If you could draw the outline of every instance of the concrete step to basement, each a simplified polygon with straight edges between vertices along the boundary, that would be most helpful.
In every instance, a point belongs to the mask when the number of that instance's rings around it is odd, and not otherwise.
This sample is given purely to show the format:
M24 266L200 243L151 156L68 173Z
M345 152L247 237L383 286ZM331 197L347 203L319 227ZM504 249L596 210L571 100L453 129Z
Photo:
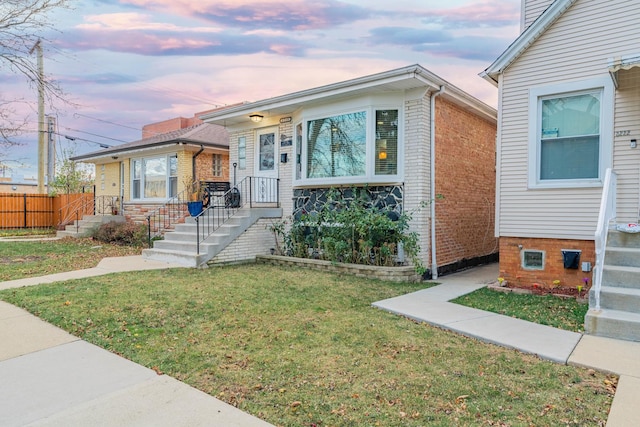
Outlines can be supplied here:
M602 309L598 311L590 309L585 317L585 332L592 335L632 341L640 341L640 314L623 311L607 309Z
M602 286L600 296L600 305L602 309L611 309L621 311L627 311L633 313L640 313L640 289L605 286ZM589 293L589 301L590 307L595 307L595 290L591 289Z
M632 248L612 246L614 247L607 247L604 261L606 265L633 267L640 267L640 248L630 247Z
M640 289L640 267L627 266L609 265L605 263L603 269L602 284L607 286L616 287L636 288Z
M617 247L636 248L640 248L640 233L629 233L621 232L614 230L609 230L607 240L607 252L609 249L609 247Z

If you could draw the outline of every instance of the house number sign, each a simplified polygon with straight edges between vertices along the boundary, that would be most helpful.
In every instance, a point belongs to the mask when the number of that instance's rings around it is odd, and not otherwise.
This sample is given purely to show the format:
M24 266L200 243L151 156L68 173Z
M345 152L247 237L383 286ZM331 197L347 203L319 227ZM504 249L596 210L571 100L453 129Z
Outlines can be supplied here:
M630 130L622 130L620 131L616 131L615 134L616 137L629 136L631 132Z

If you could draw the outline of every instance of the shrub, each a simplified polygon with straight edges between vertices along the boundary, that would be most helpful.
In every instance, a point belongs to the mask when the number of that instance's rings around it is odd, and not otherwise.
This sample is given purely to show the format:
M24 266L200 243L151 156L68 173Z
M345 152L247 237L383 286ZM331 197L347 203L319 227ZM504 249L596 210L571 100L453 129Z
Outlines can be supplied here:
M110 243L120 245L141 247L147 245L148 235L147 230L147 226L143 224L138 224L129 221L122 223L111 222L103 224L97 228L93 235L94 239L104 243Z
M335 193L330 192L327 202L317 214L305 214L291 224L288 232L284 232L280 225L271 226L277 241L279 235L283 239L286 253L293 256L307 258L319 258L332 261L382 266L396 266L400 244L406 256L411 260L418 271L424 273L424 268L418 257L420 250L417 233L408 231L411 214L404 212L400 214L390 208L378 209L364 196L364 192L354 188L355 200L348 204L335 198Z

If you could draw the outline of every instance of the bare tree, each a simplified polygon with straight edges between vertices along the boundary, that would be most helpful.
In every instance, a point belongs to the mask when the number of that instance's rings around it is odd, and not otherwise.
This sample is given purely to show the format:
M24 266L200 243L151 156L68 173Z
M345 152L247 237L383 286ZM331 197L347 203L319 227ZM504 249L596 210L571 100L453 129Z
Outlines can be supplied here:
M7 71L12 74L23 77L33 89L42 85L48 98L58 98L62 95L59 87L53 82L39 74L35 56L30 54L37 42L42 39L45 31L53 29L53 23L47 20L47 16L54 10L67 7L68 0L0 0L0 72ZM3 151L8 147L17 144L16 138L24 132L27 119L16 115L13 105L21 100L0 99L0 164L2 160Z

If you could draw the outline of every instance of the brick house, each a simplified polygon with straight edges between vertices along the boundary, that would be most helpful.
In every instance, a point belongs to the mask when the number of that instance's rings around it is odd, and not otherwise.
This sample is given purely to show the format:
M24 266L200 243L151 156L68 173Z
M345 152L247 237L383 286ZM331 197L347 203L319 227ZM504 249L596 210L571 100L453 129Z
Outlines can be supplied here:
M638 48L640 9L623 0L523 0L521 35L480 75L499 88L500 117L498 122L496 235L500 240L500 273L513 286L529 286L577 288L593 286L590 293L590 308L586 321L586 332L640 341L640 333L628 334L640 330L640 300L634 287L640 282L640 257L633 247L640 247L639 234L621 233L615 229L631 229L638 220L640 194L638 137L640 130L638 111L640 100L640 52Z
M411 227L420 234L421 260L435 274L494 259L499 246L492 234L494 226L496 111L418 64L407 67L202 114L203 122L223 126L229 132L230 162L235 165L238 182L253 177L252 197L260 197L261 187L276 196L284 218L293 217L316 208L314 201L322 198L330 188L367 187L368 193L378 206L388 206L399 211L414 211ZM215 256L214 262L253 258L259 254L268 254L273 244L273 235L266 229L273 219L262 218ZM420 209L421 203L434 201L428 208ZM273 182L278 182L277 190L269 189Z
M110 200L103 205L113 205L118 213L136 222L146 222L146 215L164 204L170 199L182 193L191 181L229 181L228 133L223 127L204 123L195 115L191 118L177 118L143 126L143 139L73 157L71 160L94 164L96 172L95 183L96 200Z

